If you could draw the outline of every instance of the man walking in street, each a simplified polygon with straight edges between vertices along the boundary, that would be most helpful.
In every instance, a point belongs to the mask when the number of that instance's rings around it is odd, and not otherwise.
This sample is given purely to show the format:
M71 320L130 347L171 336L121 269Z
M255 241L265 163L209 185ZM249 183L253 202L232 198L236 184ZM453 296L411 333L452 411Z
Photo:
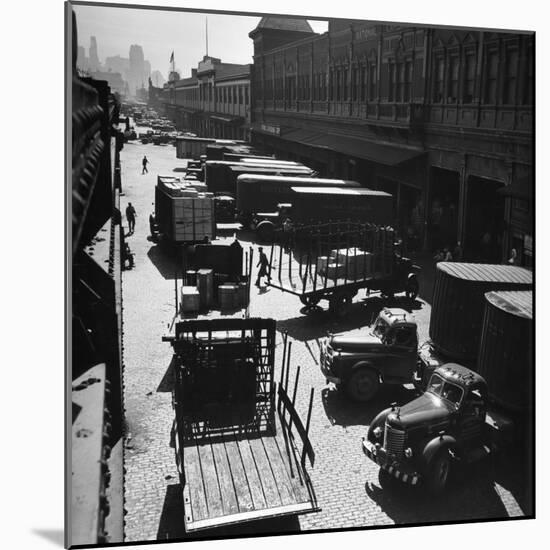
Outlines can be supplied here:
M269 262L264 252L262 247L259 247L259 256L260 254L259 261L256 267L260 267L255 285L260 288L260 282L262 277L267 276L270 280L269 273Z
M147 165L149 162L145 154L142 160L142 167L143 165L142 172L142 176L144 173L148 173Z
M130 201L126 209L126 216L128 223L129 230L129 234L133 234L134 232L135 223L135 219L137 215L135 209L132 204Z

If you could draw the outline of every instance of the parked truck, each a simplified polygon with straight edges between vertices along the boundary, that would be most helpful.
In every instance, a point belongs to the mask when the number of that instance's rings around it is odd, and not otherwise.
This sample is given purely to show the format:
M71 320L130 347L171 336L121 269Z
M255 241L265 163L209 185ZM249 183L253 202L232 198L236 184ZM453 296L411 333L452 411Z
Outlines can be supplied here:
M185 530L190 532L262 519L319 511L314 490L306 466L306 458L313 467L315 455L308 434L311 417L313 390L310 395L307 420L304 426L288 393L291 346L284 340L280 383L274 382L275 321L270 319L217 319L176 323L174 336L163 337L172 345L174 352L174 379L173 404L175 415L172 431L172 438L182 491ZM293 392L295 397L299 370L296 375Z
M291 164L281 163L277 161L267 161L259 163L254 163L230 161L213 161L207 160L204 167L205 179L209 191L217 193L228 193L234 196L237 194L237 180L239 176L247 174L254 176L258 175L275 176L280 176L313 177L315 173L312 169L297 163Z
M424 482L433 493L440 493L446 488L454 460L466 465L475 462L511 444L516 444L514 419L491 406L488 395L490 390L482 376L470 369L456 363L448 363L436 368L430 378L425 392L414 400L400 407L394 405L380 412L369 425L367 437L362 443L363 452L389 475L413 486Z
M150 217L150 223L151 231L157 232L157 237L163 238L175 244L209 241L214 239L216 235L215 206L213 194L200 192L178 178L159 176L155 188L155 209L154 216Z
M212 138L208 138L185 136L178 136L176 139L176 157L183 159L198 159L201 155L205 155L207 146L211 144L226 145L244 145L246 142L235 140L223 140Z
M399 292L404 292L409 300L415 300L419 291L418 272L420 268L402 254L393 229L379 225L345 221L291 227L291 231L283 229L275 233L274 241L270 253L270 286L297 296L309 312L322 300L328 300L329 310L334 316L343 317L348 313L355 295L363 289L369 294L375 291L388 298Z
M349 180L330 179L306 177L288 177L257 174L242 174L237 179L237 202L236 206L240 220L245 226L249 226L253 223L260 238L266 240L272 238L274 230L280 225L284 213L292 207L292 200L297 197L292 187L307 188L311 187L320 188L328 187L333 188L350 188L361 189L360 183ZM308 206L310 211L314 210L311 201Z

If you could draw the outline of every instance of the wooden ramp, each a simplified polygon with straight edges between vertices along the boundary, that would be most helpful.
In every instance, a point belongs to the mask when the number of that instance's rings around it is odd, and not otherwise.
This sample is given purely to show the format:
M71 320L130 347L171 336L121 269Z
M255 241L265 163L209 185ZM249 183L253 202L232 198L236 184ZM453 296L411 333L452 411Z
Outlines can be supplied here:
M185 510L185 527L187 532L271 517L299 514L316 511L317 507L307 472L303 468L293 439L281 426L278 416L276 434L253 430L246 433L228 432L213 437L201 436L186 441L181 453L176 439L176 456L183 456L183 468L185 483L183 491Z

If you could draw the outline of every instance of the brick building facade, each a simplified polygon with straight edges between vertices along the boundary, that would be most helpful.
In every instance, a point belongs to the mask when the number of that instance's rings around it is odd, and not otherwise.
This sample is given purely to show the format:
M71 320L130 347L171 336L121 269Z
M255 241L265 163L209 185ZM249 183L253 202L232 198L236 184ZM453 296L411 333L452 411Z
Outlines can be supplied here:
M532 264L533 131L534 75L534 35L530 33L501 33L457 29L373 24L365 21L330 20L328 32L318 35L304 19L264 17L250 35L254 42L254 67L252 85L252 137L254 144L280 156L303 161L326 176L356 179L367 186L384 190L394 194L396 227L416 245L433 249L461 241L466 259L501 262L515 248L523 265Z
M191 77L169 82L164 86L164 96L165 112L175 121L177 128L194 132L199 136L232 139L248 139L250 126L250 65L222 63L220 59L204 56L203 60L192 71Z

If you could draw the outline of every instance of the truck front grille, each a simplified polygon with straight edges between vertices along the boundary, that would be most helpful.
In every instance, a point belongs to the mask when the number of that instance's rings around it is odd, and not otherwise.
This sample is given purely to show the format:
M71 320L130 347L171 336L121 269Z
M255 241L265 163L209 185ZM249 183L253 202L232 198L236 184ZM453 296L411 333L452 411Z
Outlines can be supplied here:
M399 458L403 455L405 439L405 432L401 430L398 430L386 424L385 430L384 441L384 447L388 453L395 456Z

